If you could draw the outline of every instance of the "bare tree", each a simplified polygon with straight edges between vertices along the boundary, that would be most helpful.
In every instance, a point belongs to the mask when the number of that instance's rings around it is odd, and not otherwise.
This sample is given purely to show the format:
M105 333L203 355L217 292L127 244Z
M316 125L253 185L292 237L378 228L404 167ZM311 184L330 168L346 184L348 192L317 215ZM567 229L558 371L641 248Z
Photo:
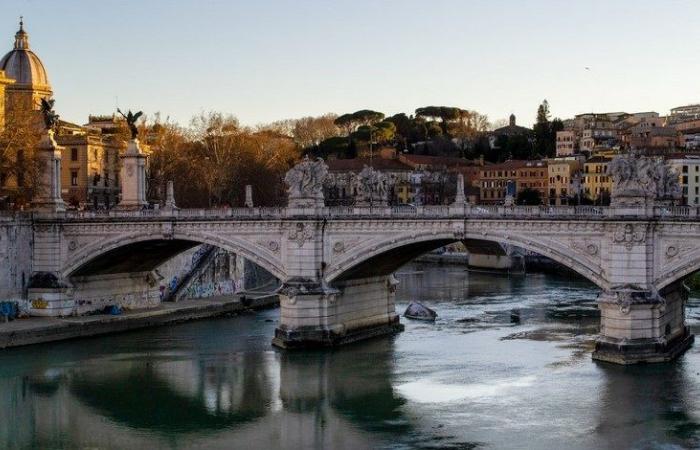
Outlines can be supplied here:
M10 108L5 118L5 127L0 132L0 188L2 197L9 202L14 203L16 207L22 207L30 202L40 174L40 162L36 155L43 128L42 120L38 111L15 108Z

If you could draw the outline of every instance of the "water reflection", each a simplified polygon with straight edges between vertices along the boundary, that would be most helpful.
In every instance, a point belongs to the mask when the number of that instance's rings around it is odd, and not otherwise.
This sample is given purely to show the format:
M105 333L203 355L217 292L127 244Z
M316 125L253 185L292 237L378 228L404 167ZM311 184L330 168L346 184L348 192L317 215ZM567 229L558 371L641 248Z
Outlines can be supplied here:
M675 445L685 448L697 448L700 444L700 422L697 412L698 389L694 378L689 376L690 367L688 362L683 359L669 365L653 365L629 367L619 367L607 364L600 364L605 380L601 393L599 417L596 429L596 438L599 448L660 448Z
M168 447L174 442L195 442L200 446L226 448L232 442L253 442L255 448L366 448L376 445L377 439L368 440L364 433L403 433L411 428L401 411L404 401L395 392L391 384L393 348L392 340L378 340L332 352L283 353L269 350L260 352L212 353L205 351L194 358L171 352L156 355L109 353L100 358L80 358L57 368L41 372L41 363L28 368L34 375L0 380L0 400L4 411L12 411L10 422L0 423L0 447L7 448L54 446L110 446L116 443L142 448Z
M129 365L120 364L117 368L112 364L86 371L75 371L67 384L71 394L82 403L101 415L130 428L170 433L185 433L220 429L252 421L265 415L272 395L270 381L266 373L265 354L244 354L214 361L203 360L191 361L172 361L155 364L139 362Z
M597 312L594 303L598 290L586 282L541 276L513 278L472 274L452 268L413 266L399 274L398 308L415 299L425 302L440 313L436 323L406 322L406 331L392 339L378 339L332 351L278 352L269 347L278 312L274 311L99 338L0 352L0 448L280 448L356 449L373 448L563 448L664 448L700 446L700 349L693 349L674 364L625 367L594 363L590 358L590 346L597 332ZM690 303L691 328L699 328L700 303Z

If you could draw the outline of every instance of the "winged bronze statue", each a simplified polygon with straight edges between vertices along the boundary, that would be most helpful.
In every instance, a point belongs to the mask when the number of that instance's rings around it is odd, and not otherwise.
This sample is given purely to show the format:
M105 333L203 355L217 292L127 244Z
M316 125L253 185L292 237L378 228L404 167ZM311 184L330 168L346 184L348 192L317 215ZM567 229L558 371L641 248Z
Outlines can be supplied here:
M117 112L122 115L122 116L126 121L128 126L131 133L131 138L136 139L138 134L138 130L136 124L137 120L144 114L141 110L136 113L132 113L132 111L128 110L127 114L123 113L120 109L117 109Z
M47 130L55 131L57 127L59 120L59 115L55 113L54 109L55 100L50 98L42 98L40 110L43 117L44 123Z

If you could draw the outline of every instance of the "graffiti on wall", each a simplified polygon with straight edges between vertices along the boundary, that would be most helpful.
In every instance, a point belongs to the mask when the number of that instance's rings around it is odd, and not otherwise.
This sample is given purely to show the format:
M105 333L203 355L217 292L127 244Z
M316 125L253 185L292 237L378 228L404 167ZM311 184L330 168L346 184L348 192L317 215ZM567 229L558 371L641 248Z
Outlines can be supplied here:
M32 300L31 305L33 309L46 309L48 306L48 302L42 298L37 298Z
M200 283L200 282L193 283L187 288L186 295L189 298L203 298L224 295L230 295L236 293L238 289L237 283L233 280L230 279L221 281Z

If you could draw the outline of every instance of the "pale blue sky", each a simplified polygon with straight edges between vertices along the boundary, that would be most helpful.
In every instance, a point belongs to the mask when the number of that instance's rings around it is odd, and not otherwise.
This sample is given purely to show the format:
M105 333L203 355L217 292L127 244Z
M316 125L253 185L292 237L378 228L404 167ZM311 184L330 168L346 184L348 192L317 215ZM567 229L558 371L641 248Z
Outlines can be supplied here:
M11 48L19 14L24 16L32 47L45 63L56 96L58 112L66 119L83 123L90 113L112 113L117 100L120 107L142 109L148 114L159 111L185 124L198 111L219 110L235 114L245 125L329 112L342 113L368 107L390 114L428 105L452 105L479 111L494 121L515 112L521 125L533 122L538 102L547 97L554 115L564 118L586 111L657 111L663 114L671 107L700 101L700 25L700 1L593 0L581 1L509 0L493 1L443 0L349 1L291 0L218 1L210 0L0 0L0 51Z

